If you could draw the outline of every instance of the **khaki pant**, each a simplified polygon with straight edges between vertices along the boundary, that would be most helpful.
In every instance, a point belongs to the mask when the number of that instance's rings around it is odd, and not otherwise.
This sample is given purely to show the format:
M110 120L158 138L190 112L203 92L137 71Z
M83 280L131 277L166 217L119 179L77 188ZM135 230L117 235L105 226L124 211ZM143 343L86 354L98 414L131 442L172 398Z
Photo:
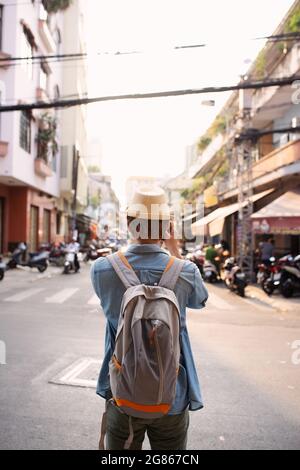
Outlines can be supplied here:
M168 415L161 418L149 420L148 419L132 418L132 425L134 433L134 438L129 450L141 450L146 432L148 436L152 450L186 450L188 429L189 425L189 413L187 409L186 411L178 415ZM107 450L123 450L130 432L129 423L129 417L118 409L113 403L109 402L107 410Z

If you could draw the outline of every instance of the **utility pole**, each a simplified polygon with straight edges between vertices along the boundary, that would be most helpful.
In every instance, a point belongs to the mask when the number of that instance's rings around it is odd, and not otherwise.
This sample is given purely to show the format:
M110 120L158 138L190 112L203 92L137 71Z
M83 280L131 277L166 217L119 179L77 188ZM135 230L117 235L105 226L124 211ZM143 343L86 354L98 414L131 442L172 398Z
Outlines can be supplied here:
M237 169L238 197L239 208L237 234L238 262L243 269L249 281L252 281L254 269L254 237L252 229L253 199L253 144L255 140L255 132L253 133L251 127L251 92L240 89L240 109L238 123L239 133L236 137L235 142L235 146Z
M76 229L76 216L77 204L78 182L78 172L79 168L80 154L74 145L73 150L73 180L72 185L74 193L73 195L72 208L72 237L74 236Z

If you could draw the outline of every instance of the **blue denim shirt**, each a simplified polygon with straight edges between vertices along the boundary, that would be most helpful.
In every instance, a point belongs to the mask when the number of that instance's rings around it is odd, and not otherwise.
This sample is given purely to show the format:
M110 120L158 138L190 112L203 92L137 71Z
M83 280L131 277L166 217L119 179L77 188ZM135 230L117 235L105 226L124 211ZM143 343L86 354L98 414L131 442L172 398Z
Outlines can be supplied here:
M181 318L181 350L180 367L176 391L176 397L172 408L169 414L180 414L188 407L192 411L203 408L201 393L186 324L186 308L201 309L205 306L208 296L207 292L198 269L193 263L186 261L175 289L175 293L179 303ZM106 258L101 258L92 265L91 278L95 291L101 301L101 305L107 320L105 343L105 353L97 388L97 394L104 398L110 398L109 373L109 363L113 354L122 298L125 292L125 288L109 262ZM169 260L169 254L157 245L131 245L125 254L129 262L143 284L150 285L158 283Z

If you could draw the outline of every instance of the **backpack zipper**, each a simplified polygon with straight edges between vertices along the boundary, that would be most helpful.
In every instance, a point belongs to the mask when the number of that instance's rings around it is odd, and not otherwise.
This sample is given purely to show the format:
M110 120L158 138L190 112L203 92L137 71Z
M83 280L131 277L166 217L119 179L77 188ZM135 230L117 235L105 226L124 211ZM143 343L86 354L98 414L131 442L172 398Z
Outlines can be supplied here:
M157 336L157 326L154 330L154 338L157 354L159 368L160 380L159 390L158 397L158 404L161 404L163 397L164 382L163 377L163 367L161 353Z

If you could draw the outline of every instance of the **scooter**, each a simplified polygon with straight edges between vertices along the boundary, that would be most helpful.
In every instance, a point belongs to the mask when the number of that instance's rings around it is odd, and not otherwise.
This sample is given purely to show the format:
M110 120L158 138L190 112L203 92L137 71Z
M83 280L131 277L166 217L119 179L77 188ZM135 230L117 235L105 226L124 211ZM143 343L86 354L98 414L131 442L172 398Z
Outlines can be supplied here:
M96 245L91 244L86 252L84 259L84 262L93 261L94 261L100 258L105 257L113 253L111 248L101 248L99 249L94 246Z
M294 260L292 265L287 265L282 268L282 272L281 276L280 287L281 294L286 298L291 298L296 292L300 292L300 254Z
M203 267L203 275L204 281L211 283L215 283L218 282L219 278L219 274L217 269L215 265L210 261L206 260Z
M204 274L205 254L200 250L195 251L186 255L186 259L194 263L198 268L202 276L204 275Z
M24 263L21 259L27 251L27 245L24 243L20 243L15 251L14 251L10 260L7 264L7 269L15 269L19 266L22 267L37 268L40 273L42 273L46 271L48 267L48 263L49 255L45 250L39 253L29 253L29 258Z
M76 273L79 271L79 267L75 265L77 264L75 262L76 252L74 251L69 251L66 251L65 257L64 268L63 274L69 274L72 272Z
M247 286L247 282L245 273L242 270L237 264L234 258L231 257L226 260L224 266L224 281L229 290L236 293L242 297L245 297L245 290Z
M2 260L2 258L0 258L0 280L1 282L4 278L5 273L6 269L6 265Z

